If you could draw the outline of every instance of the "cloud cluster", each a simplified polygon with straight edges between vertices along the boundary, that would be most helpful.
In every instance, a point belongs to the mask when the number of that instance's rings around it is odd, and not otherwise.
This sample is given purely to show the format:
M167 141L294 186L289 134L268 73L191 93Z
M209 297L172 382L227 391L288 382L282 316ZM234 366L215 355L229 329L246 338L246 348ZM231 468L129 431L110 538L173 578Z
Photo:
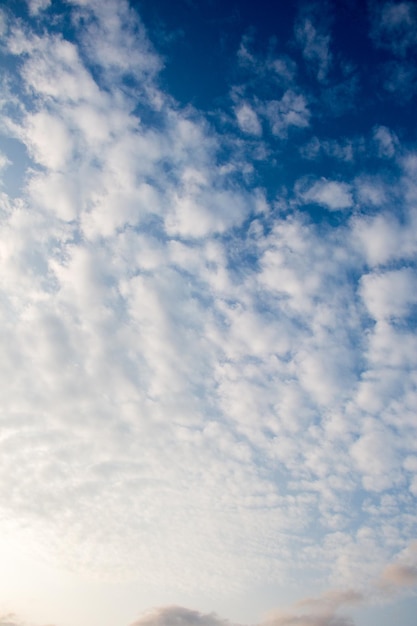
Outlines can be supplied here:
M330 50L330 36L328 30L323 22L323 16L326 12L326 5L322 6L307 5L301 13L295 28L295 37L297 42L301 48L303 56L309 67L315 74L319 82L325 82L332 63L332 54ZM321 16L321 21L318 16Z
M296 83L296 62L278 54L261 65L279 94L262 97L236 89L223 136L193 107L182 107L160 88L157 75L163 64L136 13L126 1L67 2L74 39L8 18L4 46L16 64L21 87L9 83L19 107L5 106L2 130L25 146L30 164L21 166L6 154L9 168L25 180L18 196L2 192L0 331L3 357L0 363L2 419L0 490L2 516L18 527L30 525L46 552L51 552L67 567L111 577L140 577L156 588L228 590L247 589L255 580L298 582L309 563L319 563L317 577L338 585L368 585L384 562L402 550L415 533L416 462L417 342L415 334L417 223L416 151L402 149L396 133L387 126L369 127L372 157L394 168L376 178L371 166L353 174L295 175L270 197L257 182L250 157L254 143L272 142L263 155L290 144L291 131L304 132L316 121L309 95ZM295 37L322 84L330 71L329 37L306 16ZM325 598L313 618L299 610L292 617L276 616L274 624L345 626L334 599ZM138 624L219 624L218 618L170 607L145 616ZM342 144L319 142L332 156L338 148L344 165L349 144L356 159L365 140ZM402 564L384 574L391 582L414 579L414 565ZM251 68L258 60L241 45L240 55ZM323 221L309 217L308 205L325 210ZM40 18L48 3L30 2L30 10Z
M417 26L417 16L415 4L411 2L384 2L375 5L373 13L373 28L371 34L376 45L394 52L397 56L404 57L410 49L417 45L416 24Z
M409 99L416 91L416 81L417 77L414 63L412 59L417 47L417 13L415 3L409 2L384 2L371 4L371 18L372 22L371 37L376 47L390 52L394 56L381 65L382 82L385 90L398 97Z
M385 595L385 600L398 594L403 588L417 587L416 546L415 542L409 545L401 556L399 561L390 563L384 567L374 586L365 594L354 589L336 589L326 591L316 596L305 597L288 606L284 609L276 609L272 611L260 622L258 626L354 626L354 620L345 612L373 602L382 590ZM216 614L205 614L179 606L169 606L152 609L143 614L132 626L226 626L231 622L221 619Z

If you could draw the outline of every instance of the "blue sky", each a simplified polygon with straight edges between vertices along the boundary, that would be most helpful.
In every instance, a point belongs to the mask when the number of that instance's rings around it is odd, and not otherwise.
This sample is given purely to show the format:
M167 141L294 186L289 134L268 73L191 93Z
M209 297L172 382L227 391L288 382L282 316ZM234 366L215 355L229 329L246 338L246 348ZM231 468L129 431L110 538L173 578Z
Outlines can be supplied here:
M417 374L417 132L415 115L417 88L417 4L405 2L267 2L76 0L5 0L0 9L1 59L0 120L0 332L1 336L0 499L0 626L224 626L228 624L267 626L414 626L417 609Z

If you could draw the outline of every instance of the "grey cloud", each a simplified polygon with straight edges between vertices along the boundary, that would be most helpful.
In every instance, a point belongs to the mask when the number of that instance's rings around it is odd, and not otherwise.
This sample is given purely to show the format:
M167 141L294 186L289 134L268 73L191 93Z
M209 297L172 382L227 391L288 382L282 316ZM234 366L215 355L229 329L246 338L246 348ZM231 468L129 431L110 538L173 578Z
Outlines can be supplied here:
M197 611L178 606L169 606L154 609L146 613L130 626L227 626L229 622L219 618L214 614L204 614Z

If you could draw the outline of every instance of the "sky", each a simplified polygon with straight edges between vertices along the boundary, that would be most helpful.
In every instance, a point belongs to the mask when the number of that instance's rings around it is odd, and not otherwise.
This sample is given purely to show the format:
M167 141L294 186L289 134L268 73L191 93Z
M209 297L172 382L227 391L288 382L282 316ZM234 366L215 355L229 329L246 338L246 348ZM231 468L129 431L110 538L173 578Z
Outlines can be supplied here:
M0 626L392 626L416 626L417 603L417 2L404 1L126 0L3 0L0 6Z

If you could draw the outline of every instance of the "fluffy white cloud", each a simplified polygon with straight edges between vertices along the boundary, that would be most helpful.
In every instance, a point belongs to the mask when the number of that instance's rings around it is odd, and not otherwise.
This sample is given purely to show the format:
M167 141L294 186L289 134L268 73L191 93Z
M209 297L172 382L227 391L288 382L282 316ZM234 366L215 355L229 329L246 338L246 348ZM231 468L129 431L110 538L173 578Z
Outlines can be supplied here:
M356 192L359 203L363 206L377 207L386 204L387 196L387 190L385 184L378 180L379 179L372 180L372 178L360 178L355 181Z
M247 104L243 103L237 108L236 113L237 121L239 126L243 132L254 135L259 136L262 134L262 127L255 111Z
M399 270L395 270L378 274L370 274L362 276L361 289L361 293L365 303L370 313L375 320L380 320L403 317L410 311L410 307L417 304L417 276L414 271L409 268L403 268Z
M396 441L394 437L393 432L382 427L374 422L365 422L363 435L354 443L351 449L351 453L363 476L364 487L368 490L373 490L377 491L388 489L396 484L399 479L399 461L396 450Z
M31 15L36 15L41 11L45 10L50 6L51 2L51 0L27 0L29 9Z
M324 178L314 182L310 185L297 185L295 190L299 190L300 196L304 203L317 203L332 211L347 209L353 205L353 200L350 185L344 182L330 181Z
M292 127L304 128L309 126L310 114L306 99L302 94L298 94L290 89L285 92L281 100L271 100L265 106L265 114L271 126L271 130L274 135L281 136L285 136L289 129Z

